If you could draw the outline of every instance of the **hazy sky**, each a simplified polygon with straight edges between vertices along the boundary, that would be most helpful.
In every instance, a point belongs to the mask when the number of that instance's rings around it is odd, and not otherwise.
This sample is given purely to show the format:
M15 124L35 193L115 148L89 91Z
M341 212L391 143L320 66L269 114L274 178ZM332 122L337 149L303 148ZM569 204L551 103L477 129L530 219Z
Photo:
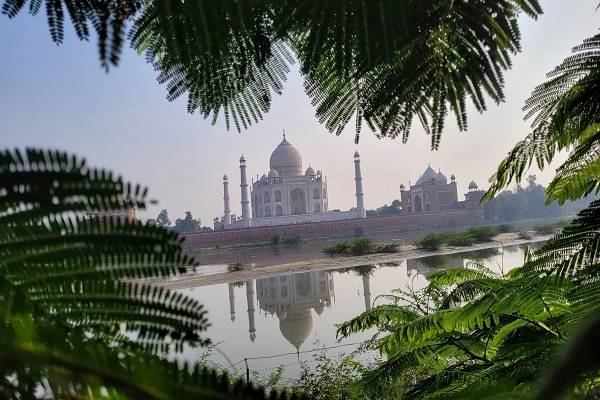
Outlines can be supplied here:
M448 119L439 151L431 151L429 139L415 121L408 144L402 144L400 140L378 139L368 131L364 131L359 145L355 145L353 123L340 137L330 134L317 120L296 67L292 67L283 95L274 97L272 109L262 121L241 133L226 130L222 117L214 127L202 117L186 113L186 97L170 103L165 99L166 89L157 83L155 71L134 51L126 47L119 66L107 74L100 68L95 41L80 43L69 27L64 44L57 46L51 41L44 11L35 18L24 12L12 20L0 14L0 134L2 145L9 148L30 146L66 150L86 158L90 165L110 169L130 181L148 186L150 197L160 202L141 214L141 218L153 218L165 207L171 219L182 218L188 210L205 225L212 226L212 219L223 212L223 173L230 177L231 211L240 214L239 159L242 152L247 161L249 179L268 172L270 154L281 141L283 128L287 138L302 154L304 166L322 170L328 179L329 207L345 210L355 205L353 154L356 149L361 155L365 205L369 210L399 198L399 184L414 182L429 164L447 175L455 174L461 199L471 179L486 190L488 179L513 145L528 133L529 122L524 122L521 107L535 86L544 81L545 74L569 55L571 48L598 31L597 0L542 0L544 14L536 21L521 17L522 52L513 58L513 67L505 76L506 103L496 105L488 100L488 111L480 114L470 110L468 132L459 132L452 117ZM542 172L531 170L545 186L553 175L553 168Z

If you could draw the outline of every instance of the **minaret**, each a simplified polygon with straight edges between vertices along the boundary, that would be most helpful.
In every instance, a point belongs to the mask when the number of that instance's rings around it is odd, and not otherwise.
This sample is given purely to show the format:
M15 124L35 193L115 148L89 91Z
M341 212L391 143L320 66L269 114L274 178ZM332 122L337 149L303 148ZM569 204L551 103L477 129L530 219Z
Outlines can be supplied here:
M359 218L366 218L366 211L364 207L362 181L360 165L360 156L357 150L354 154L355 172L356 189L357 207Z
M256 337L255 318L255 306L254 308L255 299L254 280L247 280L246 283L246 290L248 310L248 316L249 326L250 340L254 343Z
M229 283L229 297L230 309L230 313L231 321L234 322L235 318L235 303L234 285L233 283Z
M229 199L230 201L228 186L228 179L227 175L223 175L224 195L224 226L231 224L231 213Z
M240 183L241 191L241 199L242 213L241 218L243 222L243 227L250 227L251 222L250 217L248 187L246 175L246 168L245 159L242 154L240 159L240 163L241 185Z
M362 277L363 281L363 287L365 307L366 311L370 310L371 308L371 302L370 281L370 276L367 274Z

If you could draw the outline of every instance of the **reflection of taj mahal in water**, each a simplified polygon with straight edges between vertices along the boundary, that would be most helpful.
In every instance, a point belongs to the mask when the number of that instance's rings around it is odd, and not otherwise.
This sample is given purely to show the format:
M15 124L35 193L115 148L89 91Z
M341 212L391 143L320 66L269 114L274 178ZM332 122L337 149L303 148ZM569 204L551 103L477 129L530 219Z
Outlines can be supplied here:
M255 320L256 305L258 305L259 313L279 319L279 330L287 341L299 351L300 347L310 335L313 327L313 311L320 316L326 308L330 308L335 296L333 278L333 273L328 271L311 271L303 273L279 276L245 281L250 341L255 342L257 335ZM365 306L367 310L371 308L369 276L363 276L363 283ZM234 283L229 283L229 295L231 320L235 321L235 306Z

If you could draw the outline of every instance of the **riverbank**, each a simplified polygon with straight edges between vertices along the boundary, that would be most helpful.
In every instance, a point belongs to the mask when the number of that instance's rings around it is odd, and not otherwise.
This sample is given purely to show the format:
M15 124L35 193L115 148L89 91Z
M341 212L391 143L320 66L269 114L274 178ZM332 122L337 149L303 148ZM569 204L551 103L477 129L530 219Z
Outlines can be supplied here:
M505 233L495 237L492 241L473 245L468 247L446 246L437 251L429 251L418 249L412 245L401 246L397 253L381 253L347 257L334 257L324 258L251 268L240 271L220 273L211 275L183 277L164 282L157 283L153 285L171 289L180 289L210 285L225 283L229 283L289 274L317 270L327 270L398 261L409 259L415 259L428 256L451 254L483 249L530 243L548 240L552 235L537 236L533 239L519 239L517 233Z

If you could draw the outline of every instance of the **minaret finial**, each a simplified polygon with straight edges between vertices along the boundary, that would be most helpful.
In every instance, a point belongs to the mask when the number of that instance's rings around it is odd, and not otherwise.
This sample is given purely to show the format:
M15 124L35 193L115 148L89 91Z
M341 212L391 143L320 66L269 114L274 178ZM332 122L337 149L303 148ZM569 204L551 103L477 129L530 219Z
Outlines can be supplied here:
M285 129L283 129L283 139L285 140L286 139L285 136Z

